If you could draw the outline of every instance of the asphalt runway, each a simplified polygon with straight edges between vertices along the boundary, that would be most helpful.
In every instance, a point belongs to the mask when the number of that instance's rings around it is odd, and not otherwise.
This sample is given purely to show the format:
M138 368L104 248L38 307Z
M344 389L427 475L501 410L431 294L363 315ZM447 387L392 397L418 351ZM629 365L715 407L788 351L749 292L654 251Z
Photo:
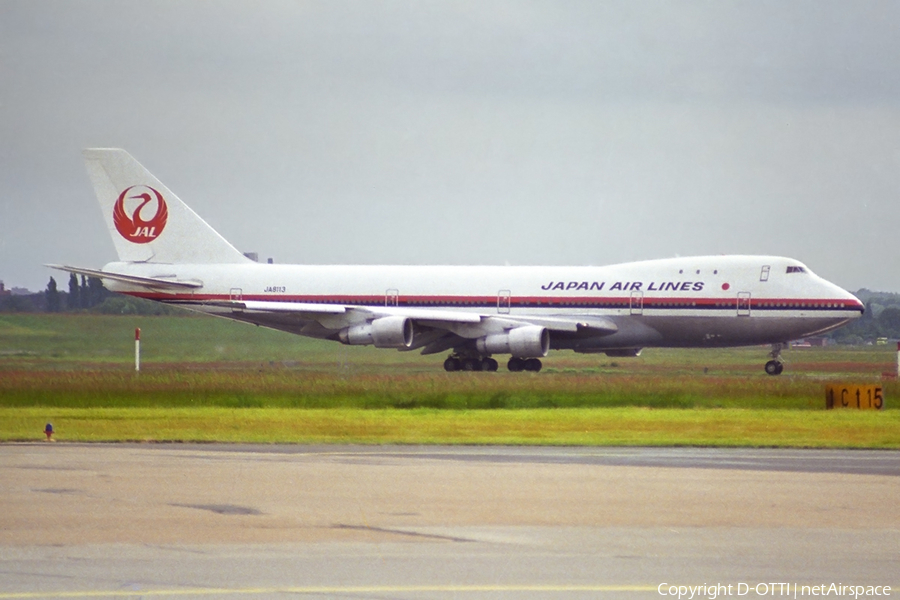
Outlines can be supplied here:
M887 451L597 448L262 446L162 444L44 444L0 445L0 598L530 598L605 598L716 597L816 597L833 586L861 586L862 597L900 593L900 453Z

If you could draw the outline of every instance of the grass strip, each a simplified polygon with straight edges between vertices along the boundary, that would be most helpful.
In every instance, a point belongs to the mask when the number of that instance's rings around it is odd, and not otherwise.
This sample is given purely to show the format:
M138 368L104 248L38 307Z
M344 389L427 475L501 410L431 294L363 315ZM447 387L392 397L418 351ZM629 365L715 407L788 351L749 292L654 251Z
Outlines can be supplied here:
M52 422L58 440L75 442L168 441L193 442L372 444L484 444L511 445L787 447L852 448L900 448L900 411L883 412L842 410L828 411L724 409L715 410L647 409L641 407L454 411L426 409L398 410L251 408L80 408L26 407L0 409L0 442L43 440L44 424Z
M120 370L87 370L52 372L23 370L0 371L0 407L115 408L195 408L200 407L251 408L444 409L448 410L641 407L659 409L723 408L824 410L825 400L825 380L811 377L769 377L765 375L698 375L668 374L659 377L646 374L610 374L602 376L579 373L412 373L404 371L346 376L330 371L308 371L240 369L233 366L227 369L157 369L139 374ZM882 382L888 410L893 410L892 399L900 395L900 382L890 380ZM870 378L849 377L849 381L874 381Z

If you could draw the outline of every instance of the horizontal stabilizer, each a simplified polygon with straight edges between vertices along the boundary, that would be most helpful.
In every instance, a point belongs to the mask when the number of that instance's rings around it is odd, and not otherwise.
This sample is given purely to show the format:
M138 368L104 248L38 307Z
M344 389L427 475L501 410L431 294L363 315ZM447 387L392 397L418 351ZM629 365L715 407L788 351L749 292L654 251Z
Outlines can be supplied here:
M56 269L89 277L112 280L155 289L193 289L203 287L203 282L195 280L182 280L162 278L144 277L125 274L107 272L100 270L51 264L46 264L45 266Z

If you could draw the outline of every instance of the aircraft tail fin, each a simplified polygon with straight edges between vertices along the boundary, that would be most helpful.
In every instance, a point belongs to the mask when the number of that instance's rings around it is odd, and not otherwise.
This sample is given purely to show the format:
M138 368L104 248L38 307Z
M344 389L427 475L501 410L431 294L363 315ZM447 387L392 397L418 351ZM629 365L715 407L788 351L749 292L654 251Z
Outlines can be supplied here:
M120 260L126 262L181 263L241 263L250 260L244 256L130 155L122 149L84 149L83 154L88 172Z

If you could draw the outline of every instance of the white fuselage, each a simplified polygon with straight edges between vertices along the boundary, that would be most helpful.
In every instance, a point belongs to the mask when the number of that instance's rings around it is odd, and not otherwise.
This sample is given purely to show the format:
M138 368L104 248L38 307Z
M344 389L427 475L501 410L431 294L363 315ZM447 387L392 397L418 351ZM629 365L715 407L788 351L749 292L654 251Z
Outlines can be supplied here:
M316 266L260 264L250 261L240 264L210 264L110 263L103 270L148 277L201 281L197 289L149 291L144 287L114 281L107 284L110 289L296 333L326 338L335 336L339 326L314 326L293 314L261 318L213 304L217 301L254 301L396 308L403 310L433 310L471 312L511 319L544 318L602 319L616 324L616 333L601 335L556 335L551 338L552 347L587 352L646 347L731 346L783 342L831 330L862 314L863 305L852 295L809 271L802 263L788 258L760 256L712 256L656 260L600 267L420 266Z

